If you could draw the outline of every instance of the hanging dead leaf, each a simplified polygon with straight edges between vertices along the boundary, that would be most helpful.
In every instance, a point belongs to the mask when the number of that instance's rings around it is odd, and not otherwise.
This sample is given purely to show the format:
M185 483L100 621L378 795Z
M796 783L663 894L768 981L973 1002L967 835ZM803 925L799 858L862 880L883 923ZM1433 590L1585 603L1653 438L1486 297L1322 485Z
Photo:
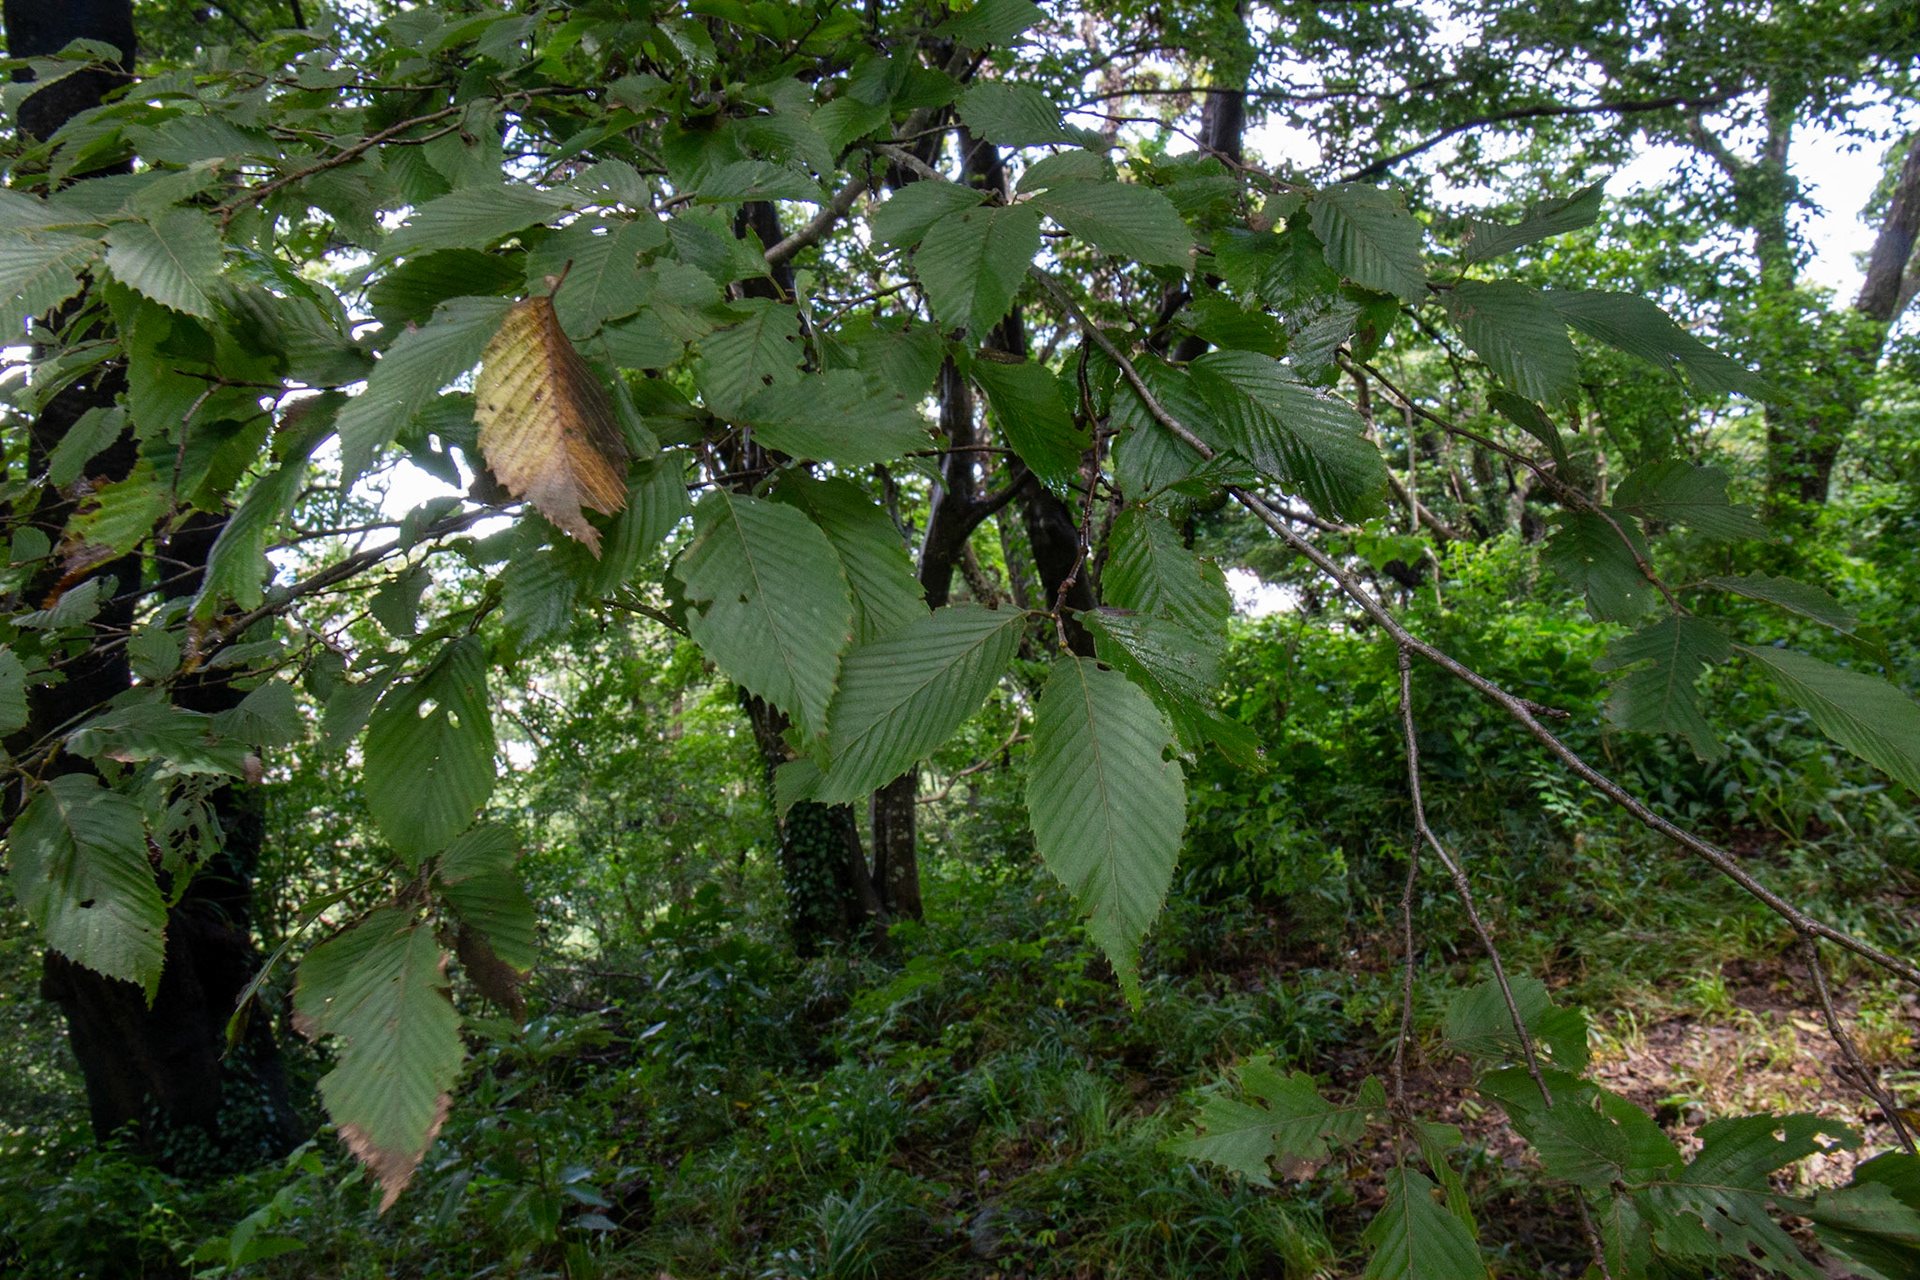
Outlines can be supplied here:
M514 305L485 351L475 389L480 448L490 469L511 494L524 500L599 556L599 532L584 518L583 506L611 516L624 508L626 448L605 389L562 330L550 297L540 295Z

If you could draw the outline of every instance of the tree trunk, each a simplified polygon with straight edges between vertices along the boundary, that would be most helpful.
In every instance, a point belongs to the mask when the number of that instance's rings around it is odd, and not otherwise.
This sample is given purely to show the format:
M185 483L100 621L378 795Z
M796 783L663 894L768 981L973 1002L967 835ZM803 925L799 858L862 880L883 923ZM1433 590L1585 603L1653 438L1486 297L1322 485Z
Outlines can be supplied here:
M252 1018L234 1051L226 1051L225 1026L259 961L251 939L251 882L265 835L258 794L244 786L227 786L210 798L222 842L167 915L163 974L151 1007L138 987L103 976L51 950L43 956L42 996L60 1006L86 1087L91 1125L99 1141L128 1129L139 1147L166 1166L181 1171L230 1170L282 1155L304 1136L291 1104L270 1019ZM73 0L61 6L8 0L5 10L9 52L14 58L52 54L79 37L103 41L123 52L120 71L96 70L70 76L25 100L18 117L24 133L41 140L131 78L135 46L132 3ZM83 708L99 706L132 684L123 647L99 647L69 667L65 684L31 691L25 740L40 738ZM109 407L126 388L124 365L116 363L56 394L30 427L31 468L37 473L65 433L88 409ZM135 553L87 574L115 579L114 597L95 618L101 642L129 628L142 582L142 559ZM199 515L168 540L168 556L177 565L203 566L223 520ZM217 678L177 689L180 704L209 713L230 708L242 696ZM90 462L94 481L124 478L135 464L137 447L130 431ZM78 497L51 491L42 495L32 520L55 543ZM56 565L43 572L30 590L42 596L70 586ZM166 591L171 598L197 590L197 574ZM84 761L60 757L56 770L85 769Z

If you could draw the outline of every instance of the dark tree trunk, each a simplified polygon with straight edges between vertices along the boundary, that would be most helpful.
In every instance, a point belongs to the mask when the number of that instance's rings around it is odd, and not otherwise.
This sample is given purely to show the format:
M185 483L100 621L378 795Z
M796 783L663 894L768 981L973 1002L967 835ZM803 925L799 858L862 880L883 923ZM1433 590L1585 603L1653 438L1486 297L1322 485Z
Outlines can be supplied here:
M91 1124L98 1140L128 1128L139 1147L169 1167L185 1170L233 1169L283 1154L304 1136L292 1106L270 1020L250 1019L239 1045L227 1052L225 1026L259 961L251 939L251 883L265 835L258 794L243 786L227 786L210 798L221 844L168 914L162 979L151 1007L137 987L105 977L52 951L44 955L41 993L61 1007L87 1090ZM5 7L9 54L19 57L54 53L79 37L104 41L123 51L122 70L76 74L28 98L18 117L25 133L41 139L130 79L135 46L132 4L75 0L57 5L9 0ZM132 678L122 649L99 649L69 668L65 684L33 691L24 738L35 739L129 687ZM116 364L58 393L31 425L30 448L36 472L67 430L90 409L110 406L126 388L125 368ZM114 595L95 617L101 637L126 633L142 583L141 559L136 553L89 572L114 579ZM202 567L223 521L198 515L171 537L166 550L172 569ZM176 690L181 704L207 713L228 709L242 696L222 679L203 680ZM96 481L124 478L133 469L138 448L130 431L90 462L89 478ZM54 543L79 497L52 491L42 495L32 520ZM64 586L59 566L49 566L31 590L49 595ZM174 597L197 590L197 573L176 580L164 594ZM84 763L67 757L56 769L84 769Z

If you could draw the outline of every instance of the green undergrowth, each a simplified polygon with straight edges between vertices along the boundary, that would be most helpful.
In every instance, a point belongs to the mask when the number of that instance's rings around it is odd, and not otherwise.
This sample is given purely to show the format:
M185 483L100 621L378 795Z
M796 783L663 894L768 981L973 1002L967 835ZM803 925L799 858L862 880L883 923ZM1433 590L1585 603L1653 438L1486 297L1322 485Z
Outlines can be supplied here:
M732 1278L1025 1277L1339 1277L1359 1274L1390 1154L1356 1147L1264 1189L1172 1154L1173 1145L1236 1064L1262 1053L1339 1091L1388 1068L1399 1019L1399 901L1410 843L1392 651L1368 630L1290 617L1248 624L1235 649L1229 713L1263 734L1268 768L1255 774L1206 758L1194 775L1187 847L1164 918L1147 941L1141 1006L1134 1010L1015 830L990 831L1019 775L1018 757L928 829L963 834L926 851L927 922L895 924L886 945L797 960L764 902L742 899L742 876L766 878L764 848L718 860L700 887L589 946L562 946L536 977L524 1026L474 1014L460 1098L412 1185L391 1211L326 1130L284 1163L208 1185L170 1177L116 1150L92 1151L77 1106L58 1106L52 1075L21 1084L0 1157L0 1276L59 1276ZM1687 1019L1756 1031L1731 994L1729 974L1805 1003L1790 930L1742 892L1576 788L1530 742L1460 688L1418 672L1415 703L1432 821L1466 866L1508 964L1590 1015L1602 1051L1664 1021ZM1753 875L1806 907L1899 952L1920 950L1911 897L1920 863L1911 806L1732 670L1714 703L1730 752L1704 765L1676 741L1612 732L1590 659L1609 636L1570 607L1514 589L1526 555L1498 545L1450 565L1443 596L1406 602L1421 629L1519 692L1559 711L1557 731L1659 808L1731 848ZM1577 1276L1587 1257L1568 1194L1511 1157L1489 1110L1461 1100L1467 1075L1439 1032L1450 999L1489 969L1431 857L1414 895L1417 969L1409 1093L1415 1110L1469 1126L1461 1164L1484 1244L1500 1277ZM1881 1061L1913 1063L1910 1010L1837 955L1834 969ZM289 1034L292 1071L306 1090L327 1065ZM54 1034L14 1003L24 1038Z

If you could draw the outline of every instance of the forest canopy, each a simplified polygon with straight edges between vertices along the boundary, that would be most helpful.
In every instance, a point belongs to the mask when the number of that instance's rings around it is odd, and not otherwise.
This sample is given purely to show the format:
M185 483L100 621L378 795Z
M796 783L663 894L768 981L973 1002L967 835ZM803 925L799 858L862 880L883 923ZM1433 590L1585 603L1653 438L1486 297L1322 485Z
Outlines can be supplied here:
M0 1272L9 1275L1239 1275L1920 1276L1920 814L1920 478L1912 301L1920 291L1920 13L1902 4L1121 4L776 2L8 4L0 296L5 298L0 665L6 843ZM1851 297L1808 277L1818 194L1802 163L1810 139L1840 140L1879 175ZM1609 181L1649 155L1674 158L1662 181ZM1723 1032L1737 1047L1717 1076L1696 1059Z

